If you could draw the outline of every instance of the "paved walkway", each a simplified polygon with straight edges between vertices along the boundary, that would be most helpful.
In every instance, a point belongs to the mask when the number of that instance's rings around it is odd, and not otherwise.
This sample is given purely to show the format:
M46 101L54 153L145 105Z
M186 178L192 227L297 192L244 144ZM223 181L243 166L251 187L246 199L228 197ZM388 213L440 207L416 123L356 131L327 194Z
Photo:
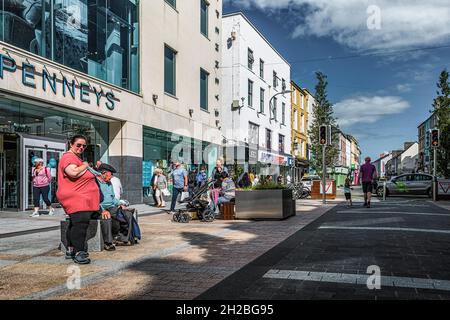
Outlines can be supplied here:
M211 223L192 221L187 224L173 223L167 213L155 213L139 218L144 240L138 245L130 247L118 247L115 252L90 253L93 263L86 266L79 266L81 277L81 289L69 290L67 286L68 277L73 273L73 263L64 259L63 254L56 249L59 242L59 230L13 236L0 239L0 299L192 299L243 267L319 217L336 204L322 206L320 201L303 200L297 203L297 215L283 221L231 221L217 220ZM57 222L58 218L44 218L43 220ZM24 216L13 219L26 219Z
M293 299L297 300L316 299L450 299L450 253L448 244L450 239L450 211L435 205L431 201L424 199L398 198L391 198L384 202L374 202L370 209L363 207L361 201L352 209L340 204L263 255L204 293L197 299L237 299L262 300ZM371 277L377 274L381 277Z

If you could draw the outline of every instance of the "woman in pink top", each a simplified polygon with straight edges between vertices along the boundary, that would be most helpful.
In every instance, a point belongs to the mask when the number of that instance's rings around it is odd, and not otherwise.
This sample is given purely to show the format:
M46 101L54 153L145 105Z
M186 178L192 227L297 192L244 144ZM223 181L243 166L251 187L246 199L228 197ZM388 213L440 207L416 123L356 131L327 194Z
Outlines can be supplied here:
M35 160L35 166L32 170L33 195L34 207L34 213L29 217L39 217L40 198L42 194L43 200L49 209L49 215L54 215L54 208L52 207L48 197L50 189L50 185L52 177L49 169L43 165L43 159L39 158Z
M70 149L62 156L58 166L58 188L57 195L59 202L70 218L69 225L67 231L68 251L65 258L72 258L75 263L84 264L90 263L85 245L87 230L89 226L89 221L97 216L100 209L100 192L94 174L88 170L89 164L82 161L81 157L87 146L87 138L81 135L77 135L70 139Z

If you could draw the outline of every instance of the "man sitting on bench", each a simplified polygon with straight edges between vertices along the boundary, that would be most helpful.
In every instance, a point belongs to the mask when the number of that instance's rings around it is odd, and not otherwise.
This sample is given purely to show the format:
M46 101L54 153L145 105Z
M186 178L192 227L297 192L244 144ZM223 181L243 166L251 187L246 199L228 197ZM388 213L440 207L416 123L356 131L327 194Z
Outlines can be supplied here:
M102 221L101 226L105 244L104 249L108 251L115 251L114 238L119 234L120 228L120 223L116 216L119 208L125 209L123 202L115 197L114 190L111 180L116 170L110 165L102 163L98 168L100 174L97 178L102 195L103 193L103 198L100 204Z

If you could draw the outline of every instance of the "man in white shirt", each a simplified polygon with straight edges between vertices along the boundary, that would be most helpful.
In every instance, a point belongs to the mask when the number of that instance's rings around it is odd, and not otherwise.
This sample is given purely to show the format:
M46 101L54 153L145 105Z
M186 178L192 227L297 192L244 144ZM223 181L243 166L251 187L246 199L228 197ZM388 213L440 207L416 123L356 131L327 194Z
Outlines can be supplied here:
M120 179L118 177L114 176L113 176L110 181L113 187L114 191L115 198L118 200L121 200L121 198L123 191Z

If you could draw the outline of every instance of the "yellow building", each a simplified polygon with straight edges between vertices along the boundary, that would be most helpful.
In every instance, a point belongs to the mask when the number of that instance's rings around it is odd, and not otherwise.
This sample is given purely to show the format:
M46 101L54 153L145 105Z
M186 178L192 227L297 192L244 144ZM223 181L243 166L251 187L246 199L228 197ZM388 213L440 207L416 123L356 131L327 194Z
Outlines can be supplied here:
M291 113L291 126L292 130L291 137L291 154L294 156L295 160L294 181L298 181L309 166L308 155L308 121L309 117L308 106L308 94L298 85L295 82L291 81L291 106L292 104Z

